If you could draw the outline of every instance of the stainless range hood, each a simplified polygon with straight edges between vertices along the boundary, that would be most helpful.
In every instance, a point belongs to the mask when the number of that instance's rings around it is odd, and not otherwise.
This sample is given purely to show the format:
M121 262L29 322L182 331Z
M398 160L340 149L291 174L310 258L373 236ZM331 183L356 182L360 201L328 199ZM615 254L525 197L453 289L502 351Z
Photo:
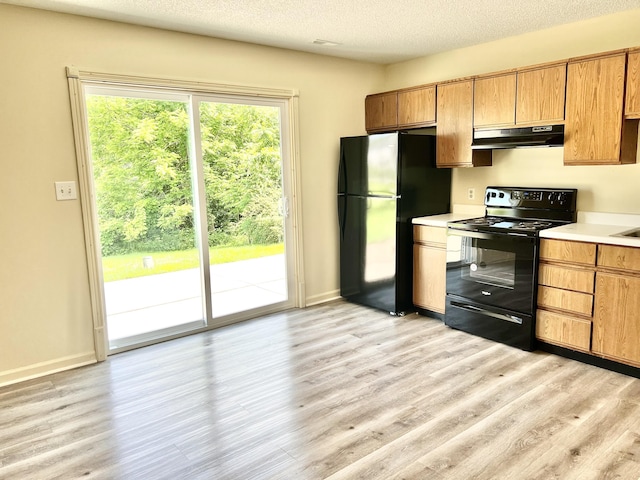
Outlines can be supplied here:
M474 129L472 149L501 149L527 147L543 147L562 146L564 142L564 125L550 125L543 126L497 129Z

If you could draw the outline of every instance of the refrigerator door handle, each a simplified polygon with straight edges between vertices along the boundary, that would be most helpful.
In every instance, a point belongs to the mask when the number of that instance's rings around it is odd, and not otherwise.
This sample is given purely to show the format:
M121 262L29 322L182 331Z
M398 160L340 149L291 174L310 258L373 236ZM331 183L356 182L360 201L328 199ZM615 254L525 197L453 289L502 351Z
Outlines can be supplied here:
M391 199L400 199L402 195L394 195L388 194L390 195L376 194L370 194L361 197L368 198L372 198Z
M347 193L347 178L346 163L345 159L344 152L341 152L341 155L339 163L338 182L338 193Z
M339 227L341 238L344 238L345 231L346 225L346 203L347 197L343 194L338 194L338 213Z

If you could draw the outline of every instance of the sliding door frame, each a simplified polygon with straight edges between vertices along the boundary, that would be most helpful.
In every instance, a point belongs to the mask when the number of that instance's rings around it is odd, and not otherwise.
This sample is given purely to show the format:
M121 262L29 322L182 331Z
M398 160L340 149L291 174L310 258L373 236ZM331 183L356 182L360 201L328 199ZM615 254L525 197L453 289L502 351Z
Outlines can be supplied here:
M298 134L298 91L293 89L280 89L189 81L172 79L122 75L84 70L74 67L67 67L67 71L78 173L80 198L84 230L95 352L97 361L105 361L108 354L108 338L105 326L107 319L101 260L98 218L92 168L85 94L85 86L141 88L176 94L185 94L194 97L207 97L224 96L231 99L235 96L243 98L258 97L285 101L288 117L280 120L283 132L281 150L283 155L288 155L290 162L283 162L283 168L288 168L288 172L283 172L283 183L285 175L290 178L288 212L291 224L291 238L286 248L290 250L293 261L294 307L305 307L305 295L300 187L301 183ZM215 328L241 320L237 315L231 315L222 322L217 322L202 329L190 331L184 335ZM211 310L208 305L207 317Z

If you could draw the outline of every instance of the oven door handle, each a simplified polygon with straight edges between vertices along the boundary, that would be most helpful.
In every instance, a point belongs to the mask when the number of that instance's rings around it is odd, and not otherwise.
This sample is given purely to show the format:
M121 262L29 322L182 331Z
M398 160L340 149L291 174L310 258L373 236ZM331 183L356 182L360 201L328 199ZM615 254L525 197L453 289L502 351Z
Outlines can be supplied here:
M448 235L453 235L457 236L488 240L506 240L507 238L511 241L535 243L535 237L532 237L517 233L510 233L498 234L464 230L458 230L448 226L447 231Z
M507 321L512 323L521 324L523 323L523 319L519 317L513 315L505 314L498 313L469 304L465 304L453 301L451 303L452 306L471 312L478 313L498 319Z

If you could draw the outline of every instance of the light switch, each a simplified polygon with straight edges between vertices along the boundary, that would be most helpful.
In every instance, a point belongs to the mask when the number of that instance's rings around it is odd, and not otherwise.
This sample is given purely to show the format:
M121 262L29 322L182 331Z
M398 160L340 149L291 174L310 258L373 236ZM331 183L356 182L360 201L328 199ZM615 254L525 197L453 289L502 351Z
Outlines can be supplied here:
M56 196L56 200L73 200L77 199L77 190L75 181L66 181L62 182L55 182Z

